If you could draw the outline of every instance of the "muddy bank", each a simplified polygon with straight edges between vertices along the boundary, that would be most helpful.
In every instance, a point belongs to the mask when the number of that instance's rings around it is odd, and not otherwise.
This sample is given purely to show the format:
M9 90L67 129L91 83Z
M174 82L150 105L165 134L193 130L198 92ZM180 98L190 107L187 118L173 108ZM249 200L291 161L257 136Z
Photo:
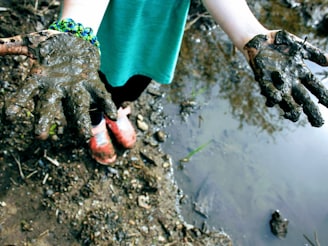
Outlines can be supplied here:
M98 165L90 158L86 144L81 142L73 125L54 133L48 141L37 141L34 137L33 123L36 117L33 113L34 101L30 102L25 114L13 123L6 120L3 110L6 102L24 79L30 66L29 60L22 56L0 58L1 69L0 80L1 84L0 97L1 117L0 134L1 138L0 143L0 245L157 245L232 245L231 239L223 232L213 232L205 228L198 228L184 222L177 210L176 204L178 191L172 176L172 165L170 157L161 150L161 143L165 138L161 130L166 123L162 102L163 94L157 84L152 84L137 102L133 103L133 112L130 118L136 126L137 119L143 123L138 125L138 137L137 146L131 150L118 149L119 157L113 168ZM54 20L58 11L58 1L25 1L24 5L19 1L0 1L1 13L0 35L5 37L42 30Z

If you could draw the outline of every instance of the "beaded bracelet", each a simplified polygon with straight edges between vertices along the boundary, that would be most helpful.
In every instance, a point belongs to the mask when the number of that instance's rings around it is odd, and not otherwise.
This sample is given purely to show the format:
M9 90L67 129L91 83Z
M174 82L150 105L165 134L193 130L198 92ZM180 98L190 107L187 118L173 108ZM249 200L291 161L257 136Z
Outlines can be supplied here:
M81 23L75 23L75 21L70 18L66 18L59 21L57 21L51 24L48 29L52 30L56 30L62 32L68 32L74 34L75 36L87 41L96 46L100 51L100 44L98 40L96 35L93 34L93 32L92 28L88 27L84 27Z

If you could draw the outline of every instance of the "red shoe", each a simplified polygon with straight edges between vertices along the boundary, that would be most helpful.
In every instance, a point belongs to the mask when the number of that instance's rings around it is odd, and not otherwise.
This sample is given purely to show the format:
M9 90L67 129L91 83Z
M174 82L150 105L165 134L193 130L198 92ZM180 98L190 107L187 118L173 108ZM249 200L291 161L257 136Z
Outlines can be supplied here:
M117 119L118 120L114 121L105 116L106 122L107 125L114 135L117 140L117 142L125 148L132 148L134 145L136 141L136 134L135 130L127 116L131 113L131 108L128 106L123 109L121 106L118 110L118 114Z
M100 124L95 127L92 128L92 135L94 135L90 138L89 145L91 152L93 160L94 159L99 163L105 165L111 164L116 161L116 157L117 157L106 127L106 123L104 119L100 122Z

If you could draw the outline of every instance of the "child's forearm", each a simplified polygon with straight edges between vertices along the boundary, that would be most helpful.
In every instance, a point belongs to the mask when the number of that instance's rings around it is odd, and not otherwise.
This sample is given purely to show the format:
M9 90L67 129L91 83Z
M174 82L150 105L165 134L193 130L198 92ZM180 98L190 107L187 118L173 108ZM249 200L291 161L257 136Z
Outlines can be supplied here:
M68 18L72 18L76 22L82 23L86 27L91 27L96 34L101 23L102 19L110 0L94 0L96 1L88 0L64 0L63 3L61 19Z
M242 51L245 44L251 39L258 34L265 34L269 32L255 17L249 8L245 0L203 0L203 4L208 10L214 19L220 26L228 35L237 48Z

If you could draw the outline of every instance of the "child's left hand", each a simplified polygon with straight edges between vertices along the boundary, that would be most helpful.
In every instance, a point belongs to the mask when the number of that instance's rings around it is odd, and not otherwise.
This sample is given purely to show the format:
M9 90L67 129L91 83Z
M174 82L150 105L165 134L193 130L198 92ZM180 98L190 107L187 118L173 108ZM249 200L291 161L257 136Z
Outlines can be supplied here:
M261 93L267 98L267 106L275 106L277 103L284 112L284 117L293 121L298 121L302 108L312 126L319 127L323 125L324 121L319 110L317 105L312 100L308 92L309 91L318 98L320 103L328 108L328 91L321 82L317 80L308 67L304 64L304 59L312 61L322 66L328 66L328 55L319 49L311 45L307 42L285 31L273 31L266 35L257 35L244 46L256 79L259 83L261 89Z

